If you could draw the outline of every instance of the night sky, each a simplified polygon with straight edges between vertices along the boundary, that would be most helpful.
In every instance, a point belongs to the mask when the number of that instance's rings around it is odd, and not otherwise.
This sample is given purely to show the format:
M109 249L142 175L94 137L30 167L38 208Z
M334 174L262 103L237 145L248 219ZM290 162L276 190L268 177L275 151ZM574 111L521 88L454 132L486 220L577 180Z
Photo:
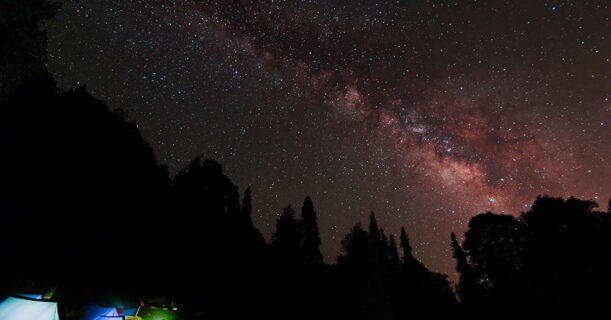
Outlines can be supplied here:
M332 263L340 250L340 240L357 221L365 222L371 210L387 233L397 234L401 225L406 227L416 254L431 270L455 274L449 243L450 232L463 233L470 217L485 210L516 215L529 206L538 194L598 200L604 210L611 195L611 3L605 0L545 1L462 1L239 1L243 5L231 5L229 1L65 0L49 31L49 67L63 90L84 85L113 109L122 107L137 124L159 159L174 174L198 154L221 161L228 176L242 189L252 184L255 223L269 238L277 215L289 202L298 210L305 196L311 195L318 213L325 260Z

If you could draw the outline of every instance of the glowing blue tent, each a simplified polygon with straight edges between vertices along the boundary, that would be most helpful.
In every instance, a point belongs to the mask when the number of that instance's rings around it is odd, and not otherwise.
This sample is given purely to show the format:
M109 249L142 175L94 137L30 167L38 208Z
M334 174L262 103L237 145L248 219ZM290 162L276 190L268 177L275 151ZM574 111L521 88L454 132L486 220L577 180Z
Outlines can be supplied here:
M0 319L5 320L59 320L58 309L57 303L52 301L32 299L21 296L13 296L4 300L0 305Z
M78 319L83 320L110 320L109 317L115 317L119 316L119 312L116 308L108 307L102 307L92 304L84 308L83 312L83 316Z
M96 304L90 304L80 310L78 318L80 320L108 320L123 319L127 316L134 316L138 308L125 309L121 309L112 307L103 307Z
M41 294L37 294L21 293L17 293L19 294L14 294L14 296L22 297L32 299L38 300L42 300L43 299L43 295Z
M138 308L131 308L127 309L122 309L121 315L126 316L135 316L136 312L137 312Z

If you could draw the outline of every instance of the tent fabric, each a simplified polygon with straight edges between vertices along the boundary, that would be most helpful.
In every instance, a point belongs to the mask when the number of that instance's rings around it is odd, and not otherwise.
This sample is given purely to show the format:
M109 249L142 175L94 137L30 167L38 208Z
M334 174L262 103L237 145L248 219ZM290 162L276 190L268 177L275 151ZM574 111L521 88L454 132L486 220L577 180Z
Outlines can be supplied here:
M136 315L136 316L144 320L181 320L177 311L161 309L146 307L140 307Z
M0 305L0 319L5 320L59 320L58 307L56 302L50 301L30 299L17 296L6 298Z
M41 294L33 294L21 293L17 293L19 294L14 294L14 296L22 297L32 299L38 300L42 300L43 299L43 295Z
M116 308L108 307L101 307L94 304L89 304L91 305L86 306L84 311L84 315L78 319L83 320L111 320L108 318L102 318L105 317L112 317L119 316L119 312Z
M126 316L135 316L136 312L137 312L138 308L132 308L128 309L122 309L121 315Z

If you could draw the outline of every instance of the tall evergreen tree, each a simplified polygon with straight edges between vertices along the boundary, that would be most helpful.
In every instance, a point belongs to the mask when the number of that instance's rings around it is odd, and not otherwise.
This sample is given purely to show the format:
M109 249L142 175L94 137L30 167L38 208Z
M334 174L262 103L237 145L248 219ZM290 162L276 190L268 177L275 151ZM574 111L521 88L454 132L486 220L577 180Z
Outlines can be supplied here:
M389 236L388 255L391 265L394 267L399 266L400 262L398 254L398 250L396 242L394 237L392 234Z
M451 246L453 250L453 256L456 260L457 264L456 268L458 273L461 274L469 267L466 257L466 255L462 248L458 242L454 232L452 232L451 235Z
M242 241L248 241L247 247L255 247L260 249L265 246L265 241L262 234L255 226L252 220L252 202L251 189L249 185L244 193L240 210L240 212L237 223L238 223L239 232L243 233L243 237Z
M303 233L303 238L301 246L304 259L309 262L318 263L322 263L323 258L320 250L321 240L319 234L319 229L317 223L317 216L311 199L309 196L305 198L301 211L301 225Z
M250 220L251 220L252 206L252 201L251 188L252 187L248 186L245 191L242 199L241 212L241 216Z
M368 230L369 232L369 236L373 244L376 245L380 243L382 239L381 240L381 235L375 216L373 212L370 213Z
M453 256L456 260L456 269L460 276L458 285L457 286L458 292L458 296L463 303L468 303L473 300L474 290L476 285L475 281L477 280L473 276L473 271L467 260L466 254L458 242L456 236L452 231L451 236L451 245L453 252Z
M278 257L289 260L296 260L300 255L300 246L302 239L302 234L300 229L299 222L295 217L295 213L290 204L288 206L284 208L283 212L280 217L276 221L276 230L272 237L272 248Z
M381 247L387 247L389 245L389 241L387 236L386 236L384 231L381 227L380 230L380 243Z
M403 263L406 264L410 261L414 259L413 254L412 248L409 242L409 238L404 228L405 227L401 227L400 241L400 245L402 249L403 257Z
M341 312L340 319L393 319L391 300L391 287L384 261L380 259L379 245L373 243L371 235L357 224L350 231L342 242L342 253L338 258L338 262L340 285L339 301ZM379 232L375 223L369 226Z

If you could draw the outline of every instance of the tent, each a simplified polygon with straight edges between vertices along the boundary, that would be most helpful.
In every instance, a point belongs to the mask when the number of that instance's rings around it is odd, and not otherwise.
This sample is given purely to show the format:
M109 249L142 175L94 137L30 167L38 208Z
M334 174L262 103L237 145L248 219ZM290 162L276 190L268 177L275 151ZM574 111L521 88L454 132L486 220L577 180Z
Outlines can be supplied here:
M58 309L57 302L46 300L33 299L21 296L13 296L4 300L0 305L0 319L5 320L59 320Z
M136 312L137 312L138 308L130 308L126 309L122 309L121 315L126 316L135 316Z
M123 319L127 316L134 316L138 308L124 309L117 308L111 307L104 307L94 304L90 304L80 310L78 320L106 320Z
M137 294L133 293L120 292L112 291L107 291L103 290L96 292L93 296L93 301L96 305L101 306L107 306L126 311L129 310L135 310L139 307L145 305L139 298ZM118 312L122 315L123 315L123 312Z
M42 294L38 294L22 293L17 293L19 294L14 294L14 296L21 297L38 300L42 300L43 299L43 295Z
M135 293L115 291L107 289L97 289L92 295L92 303L80 308L75 318L79 320L108 320L123 319L127 316L134 316L138 308L144 304Z
M178 311L165 309L161 309L149 307L140 307L135 315L143 320L180 320L181 318L179 315Z
M78 319L83 320L110 320L109 317L115 317L119 316L119 312L116 308L108 307L101 307L94 304L89 304L91 305L86 306L82 312L83 315Z

